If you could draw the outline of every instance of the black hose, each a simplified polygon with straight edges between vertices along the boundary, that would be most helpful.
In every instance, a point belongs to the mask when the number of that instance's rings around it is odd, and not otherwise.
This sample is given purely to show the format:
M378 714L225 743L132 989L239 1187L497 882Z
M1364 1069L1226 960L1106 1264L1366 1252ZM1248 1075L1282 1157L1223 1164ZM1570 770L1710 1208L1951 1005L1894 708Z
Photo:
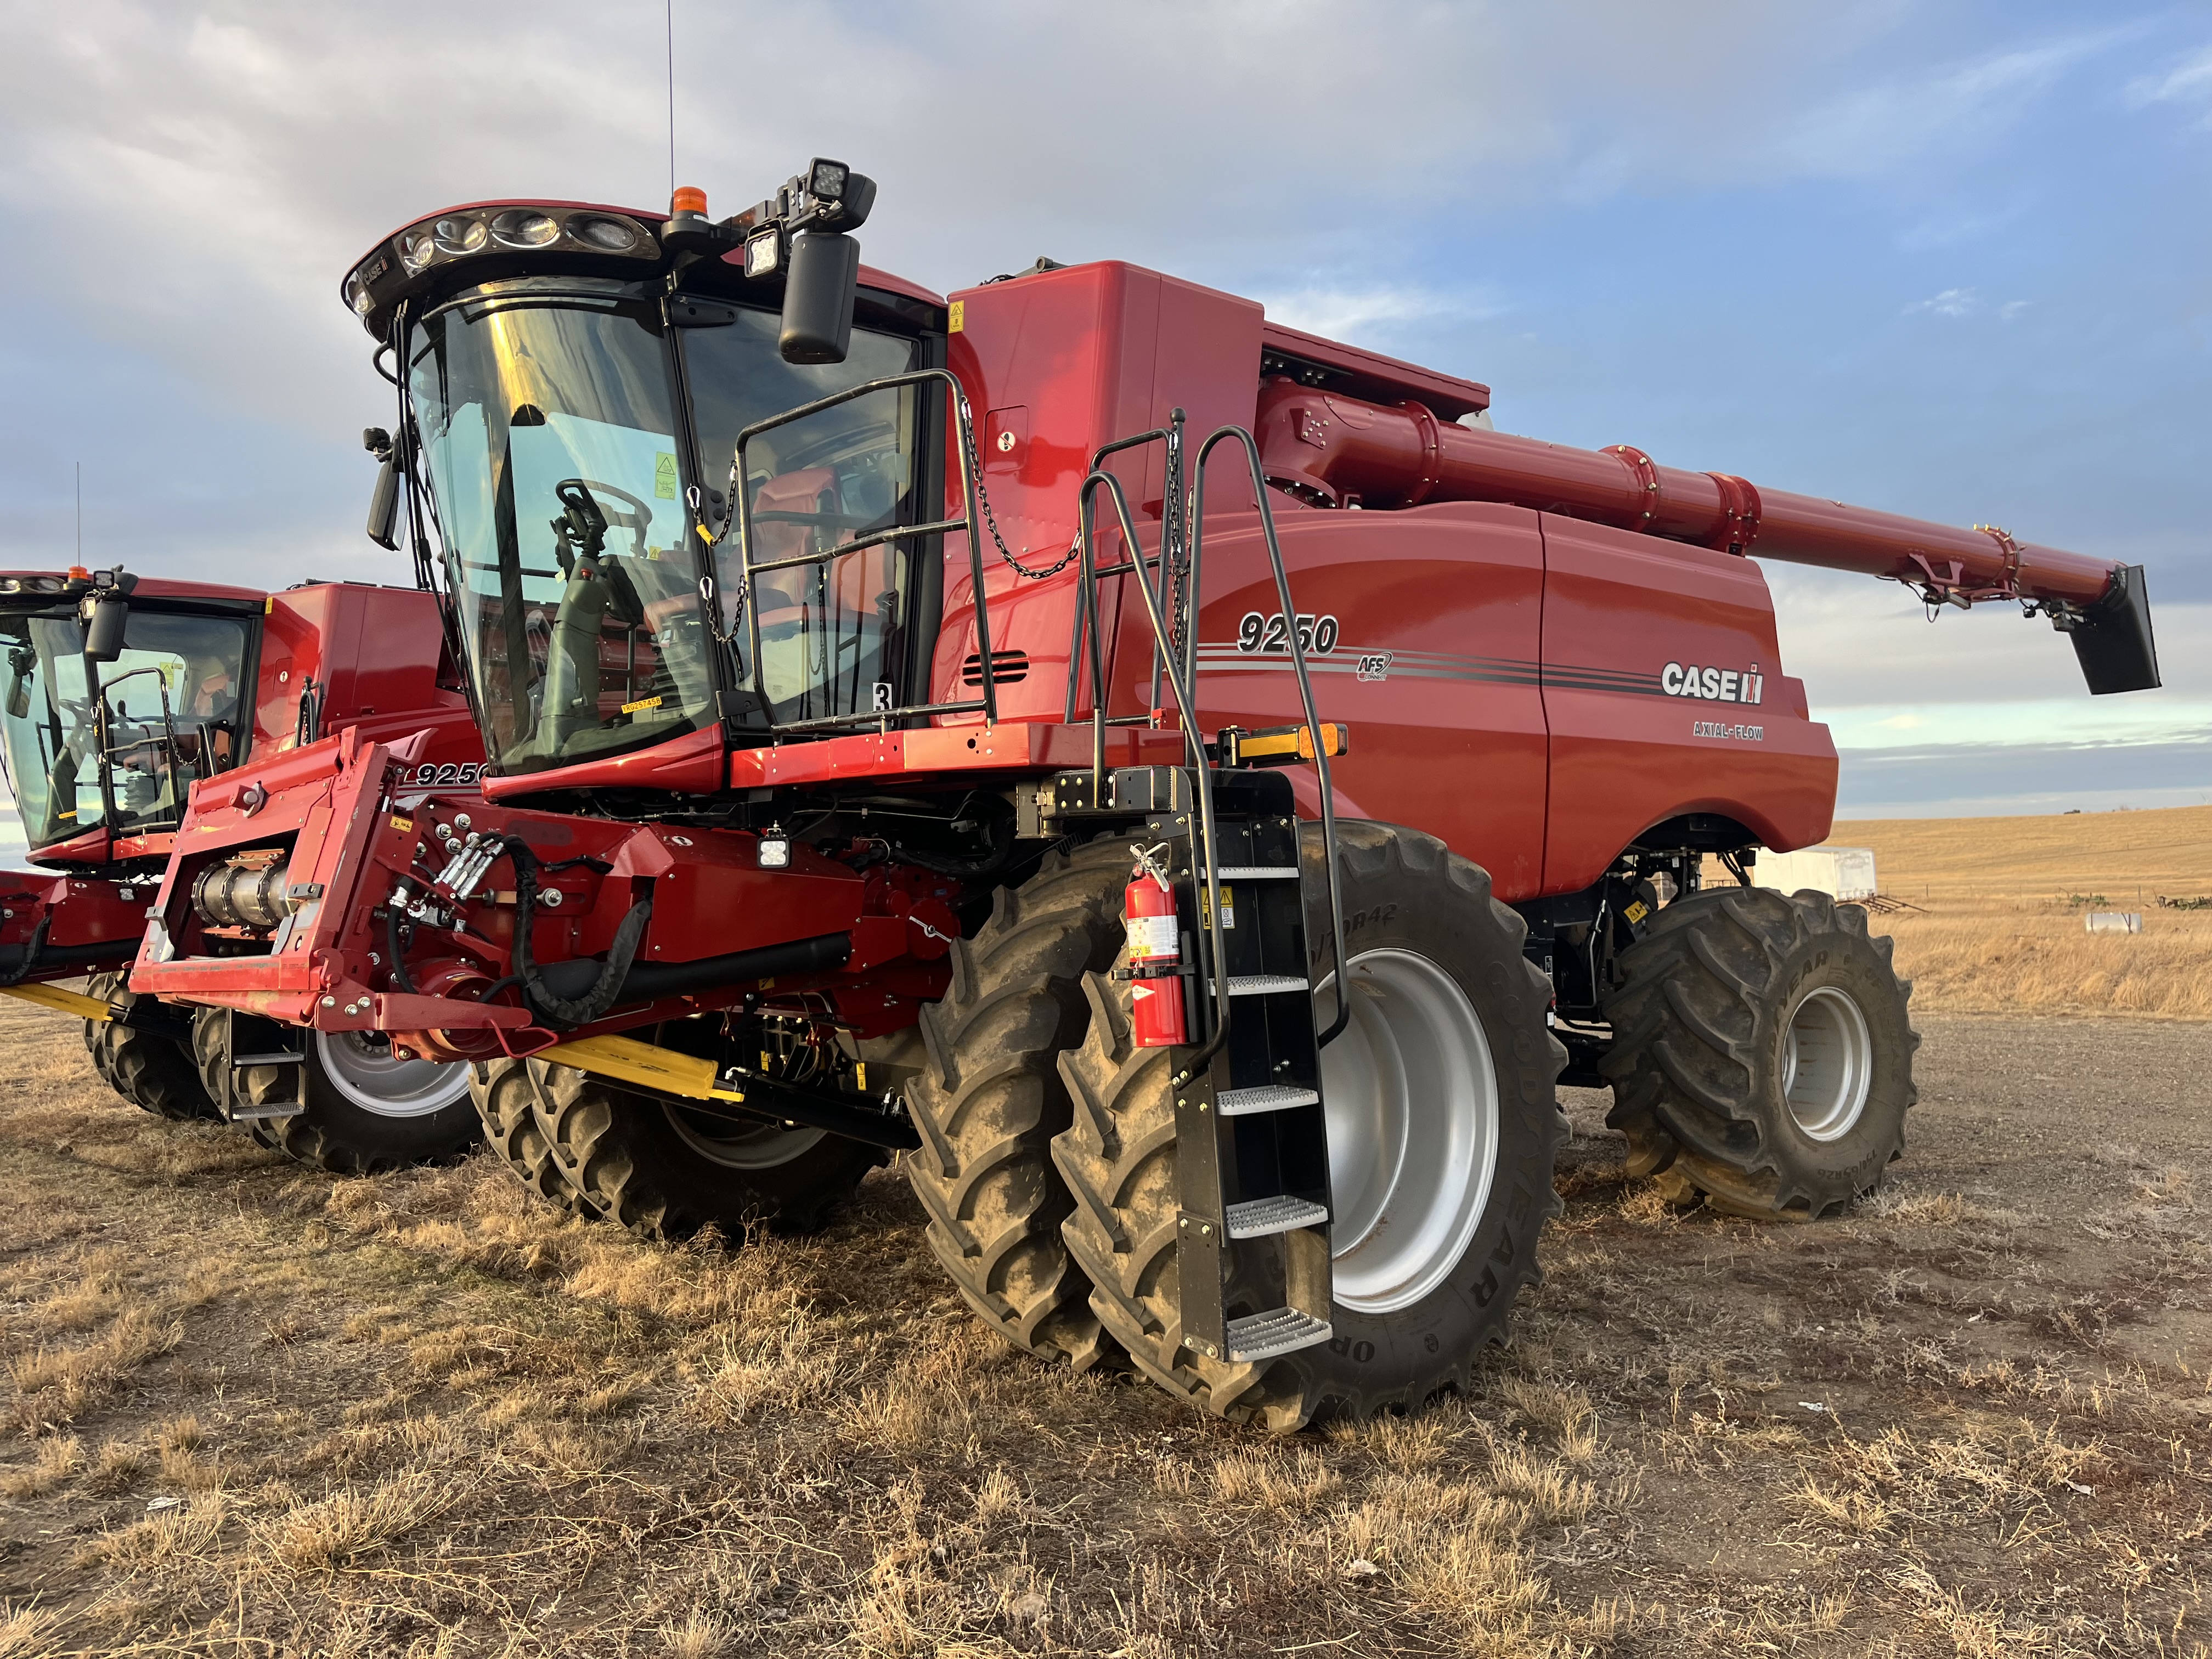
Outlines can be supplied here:
M402 937L403 925L400 901L396 894L388 901L386 920L386 944L392 983L404 994L416 994L416 989L405 967L404 950L411 942L411 928L405 929L409 936L404 942Z
M516 884L516 915L513 955L515 975L533 1009L557 1029L586 1025L603 1016L618 998L653 908L650 896L637 902L618 926L605 963L592 962L592 978L580 995L563 997L549 983L531 954L538 887L539 863L532 849L517 837L501 837L500 845L514 864Z
M635 1004L786 975L836 970L849 957L852 944L849 934L836 933L687 962L638 963L631 966L613 1001ZM556 994L582 990L594 981L601 965L592 958L545 964L538 970L544 985Z
M21 949L20 958L13 966L0 970L0 987L12 986L21 981L40 960L52 918L49 915L41 918L30 940Z

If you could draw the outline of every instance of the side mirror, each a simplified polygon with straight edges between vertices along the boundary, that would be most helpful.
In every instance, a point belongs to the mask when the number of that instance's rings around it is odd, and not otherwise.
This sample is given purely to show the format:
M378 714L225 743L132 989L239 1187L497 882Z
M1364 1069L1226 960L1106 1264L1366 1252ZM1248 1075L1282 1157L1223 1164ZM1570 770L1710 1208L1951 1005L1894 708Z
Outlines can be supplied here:
M85 606L86 619L84 655L92 660L104 663L118 661L123 652L129 611L127 601L118 592L110 596L88 599Z
M849 346L860 258L859 243L842 232L802 232L791 239L779 345L781 356L788 362L801 364L839 363L845 360Z
M365 527L368 538L388 550L398 550L395 530L398 496L399 474L396 451L387 434L377 428L364 431L364 447L381 461L373 493Z
M23 671L18 669L12 672L6 702L6 712L9 717L19 720L27 719L30 705L28 680Z

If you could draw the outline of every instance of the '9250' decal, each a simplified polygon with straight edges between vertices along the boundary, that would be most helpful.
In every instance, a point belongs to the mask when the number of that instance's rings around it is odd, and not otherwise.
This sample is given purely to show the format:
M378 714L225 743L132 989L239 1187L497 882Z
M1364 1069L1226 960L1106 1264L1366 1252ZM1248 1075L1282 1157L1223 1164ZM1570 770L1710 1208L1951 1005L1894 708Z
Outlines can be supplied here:
M425 763L405 775L402 781L403 787L475 787L483 770L481 763Z
M1264 616L1255 611L1245 613L1239 622L1237 648L1245 653L1288 653L1290 629L1284 613ZM1314 615L1302 612L1295 618L1298 644L1303 651L1315 654L1328 654L1335 649L1340 631L1338 620L1333 614Z

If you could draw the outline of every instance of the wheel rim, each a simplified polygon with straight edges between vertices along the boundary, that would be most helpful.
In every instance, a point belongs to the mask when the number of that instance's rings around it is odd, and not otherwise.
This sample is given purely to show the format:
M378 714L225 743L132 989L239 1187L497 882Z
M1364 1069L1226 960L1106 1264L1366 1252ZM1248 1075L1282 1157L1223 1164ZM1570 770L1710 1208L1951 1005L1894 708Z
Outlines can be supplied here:
M468 1066L397 1057L388 1039L374 1033L316 1031L313 1038L324 1077L343 1097L362 1110L386 1118L415 1118L441 1111L468 1095Z
M765 1170L787 1164L811 1150L828 1133L820 1128L787 1128L778 1123L743 1121L664 1104L664 1113L681 1139L702 1158L721 1166L740 1170Z
M1425 1297L1459 1265L1486 1206L1498 1152L1499 1097L1490 1050L1478 1015L1463 989L1435 963L1413 951L1381 948L1351 959L1352 1016L1345 1030L1321 1054L1333 1194L1333 1301L1353 1310L1380 1315L1408 1307Z
M1866 1018L1855 1000L1840 988L1830 986L1813 988L1792 1009L1786 1030L1782 1066L1784 1096L1796 1127L1814 1141L1834 1141L1850 1132L1863 1115L1870 1092L1873 1044Z

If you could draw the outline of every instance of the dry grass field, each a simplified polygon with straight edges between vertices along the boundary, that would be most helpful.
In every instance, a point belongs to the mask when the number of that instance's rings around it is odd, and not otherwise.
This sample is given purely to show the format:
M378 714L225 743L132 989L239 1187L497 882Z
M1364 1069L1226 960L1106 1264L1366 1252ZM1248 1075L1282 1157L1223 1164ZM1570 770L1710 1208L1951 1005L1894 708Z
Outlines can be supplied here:
M1929 1018L1912 1149L1883 1194L1840 1220L1784 1228L1671 1212L1623 1179L1600 1097L1579 1095L1543 1283L1471 1395L1424 1416L1273 1441L1193 1417L1140 1382L1054 1372L994 1346L939 1279L896 1171L872 1177L855 1211L820 1237L670 1252L538 1208L490 1160L363 1182L304 1173L221 1127L165 1125L106 1096L59 1021L0 1004L0 1656L921 1655L2208 1655L2212 1559L2212 1025Z
M2212 911L2160 908L2156 898L2212 896L2212 806L2032 817L1839 822L1829 839L1838 845L1872 847L1882 892L1920 908L1875 918L1874 927L1895 938L1899 970L1913 981L1915 1012L2115 1013L2151 1018L2212 1018ZM2091 908L2142 912L2140 935L2087 934L2082 917Z

